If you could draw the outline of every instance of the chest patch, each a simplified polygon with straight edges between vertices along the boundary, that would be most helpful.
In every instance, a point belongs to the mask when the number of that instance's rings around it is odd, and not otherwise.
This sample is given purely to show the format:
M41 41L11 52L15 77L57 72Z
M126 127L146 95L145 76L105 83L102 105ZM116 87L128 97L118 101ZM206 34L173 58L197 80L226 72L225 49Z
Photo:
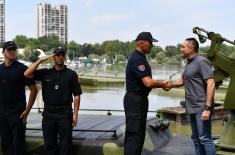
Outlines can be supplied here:
M139 65L138 68L140 71L145 71L145 66L143 65Z

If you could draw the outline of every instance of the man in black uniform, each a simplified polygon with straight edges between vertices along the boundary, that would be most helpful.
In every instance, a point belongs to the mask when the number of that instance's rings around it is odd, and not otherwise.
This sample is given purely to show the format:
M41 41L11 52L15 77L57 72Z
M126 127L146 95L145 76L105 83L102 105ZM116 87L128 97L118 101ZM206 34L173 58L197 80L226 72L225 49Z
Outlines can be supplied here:
M132 54L129 59L126 68L126 93L124 99L124 105L126 120L126 127L124 147L124 151L125 155L141 155L142 150L145 136L146 124L146 120L148 109L148 95L152 88L165 88L169 87L167 82L162 82L152 79L151 67L150 66L146 59L146 54L150 53L151 49L153 46L152 42L157 42L157 40L153 38L150 32L141 32L136 39L136 50Z
M9 41L4 43L2 52L4 56L4 63L0 64L0 128L1 146L1 150L4 155L25 155L25 135L26 123L27 117L34 102L36 98L37 92L37 88L34 81L24 78L24 72L28 67L21 63L16 60L17 54L17 46L13 41ZM26 108L26 101L25 88L26 84L28 86L30 91L30 95L28 103Z
M44 141L45 149L47 155L71 155L72 137L72 124L74 128L77 125L78 113L80 102L80 96L82 92L80 86L78 76L76 72L72 70L67 68L64 63L66 52L62 47L58 47L54 49L53 55L43 57L31 65L25 73L25 77L32 78L34 77L36 81L37 80L41 81L42 85L42 94L44 103L44 107L42 125ZM40 69L36 70L40 63L48 59L49 57L53 57L54 61L54 65L53 68L47 69ZM59 149L57 149L58 134L59 136ZM72 112L72 102L74 102L74 112ZM74 95L74 100L72 99Z

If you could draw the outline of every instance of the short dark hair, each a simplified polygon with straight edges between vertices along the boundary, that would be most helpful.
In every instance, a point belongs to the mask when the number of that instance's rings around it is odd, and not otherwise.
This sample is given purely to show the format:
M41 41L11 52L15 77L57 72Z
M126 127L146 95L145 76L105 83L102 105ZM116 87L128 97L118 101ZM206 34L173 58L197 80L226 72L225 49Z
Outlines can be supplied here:
M199 42L194 38L188 38L184 40L187 41L190 43L191 43L192 46L194 51L197 53L198 53L199 49Z

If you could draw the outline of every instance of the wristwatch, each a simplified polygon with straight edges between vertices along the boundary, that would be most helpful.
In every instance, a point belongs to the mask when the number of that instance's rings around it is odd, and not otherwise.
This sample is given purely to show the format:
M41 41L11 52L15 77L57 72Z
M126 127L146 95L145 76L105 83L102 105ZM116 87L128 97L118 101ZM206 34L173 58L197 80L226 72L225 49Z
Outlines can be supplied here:
M211 106L207 105L205 105L204 110L211 110Z

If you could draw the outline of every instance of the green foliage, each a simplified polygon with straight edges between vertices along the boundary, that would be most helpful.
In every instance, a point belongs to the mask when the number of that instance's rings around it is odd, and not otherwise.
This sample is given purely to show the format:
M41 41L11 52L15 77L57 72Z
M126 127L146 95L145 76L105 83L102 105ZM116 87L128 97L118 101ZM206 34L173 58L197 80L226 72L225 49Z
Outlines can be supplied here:
M95 54L90 54L88 57L88 59L99 59L100 61L101 57L99 55Z
M27 61L28 60L29 60L32 54L33 49L31 48L33 47L26 47L23 52L24 56L24 58L23 59Z
M156 55L156 58L158 63L162 63L162 61L166 56L165 52L162 51L160 52Z
M135 49L135 41L129 41L125 42L117 40L111 40L105 41L101 44L95 43L97 44L92 44L88 43L80 44L74 41L69 42L67 46L63 44L59 41L58 37L54 36L46 37L41 37L37 39L33 38L28 38L23 35L17 35L14 40L17 44L19 48L25 48L25 55L23 59L31 61L35 60L38 53L35 53L33 49L37 49L37 48L41 49L48 54L52 53L53 48L57 46L61 46L67 49L67 54L70 59L78 59L78 57L85 56L91 58L101 59L102 58L106 58L106 62L111 63L116 63L125 61L128 59ZM169 45L164 48L157 46L153 46L151 53L147 56L152 62L163 63L180 63L182 59L182 53L180 52L181 44L177 44L176 46ZM232 58L235 58L234 54L235 48L234 46L230 46L223 44L220 51L223 54ZM204 47L200 47L199 51L206 53L209 49L209 45Z
M34 47L29 46L25 48L23 52L23 55L18 55L19 58L25 60L26 61L35 62L38 58L38 57L40 54L40 52L33 48Z
M39 49L43 50L44 51L48 51L49 49L48 45L46 44L41 44L40 46L39 44Z
M38 56L40 55L40 52L36 50L33 50L31 54L31 57L28 59L32 62L34 62L38 60Z
M207 46L205 47L201 47L200 46L199 51L204 52L208 52L208 51L210 47L211 46Z
M109 57L113 57L114 60L114 56L118 54L124 55L125 58L128 58L134 50L135 48L135 44L132 40L132 42L122 42L118 40L114 40L110 41L106 41L102 43L101 47L102 51L108 55Z
M70 43L69 41L67 52L69 59L75 59L81 56L82 56L81 51L81 46L77 43L75 41L71 41Z
M12 40L17 44L18 48L24 48L28 40L26 36L22 35L18 35L15 37L16 38Z
M219 52L222 54L226 56L230 56L234 54L233 53L235 52L235 46L229 46L225 44L222 44ZM207 46L205 47L201 47L200 46L199 51L204 52L208 52L208 51L210 47L211 46Z
M39 47L40 43L38 39L32 38L28 38L28 40L26 44L25 45L26 47L29 46L35 49Z
M125 60L125 56L121 54L117 54L119 55L116 55L116 62L118 63L126 61Z
M220 49L220 52L225 55L227 56L232 54L235 50L235 47L234 46L230 46L223 44L222 45Z
M180 51L174 46L168 45L170 46L166 46L165 50L166 52L166 56L171 57L176 55L179 54Z
M82 56L84 56L88 57L88 55L94 53L92 52L96 50L95 49L93 45L92 44L88 44L86 43L81 46L81 50Z
M46 37L46 36L38 38L39 39L31 38L27 38L26 36L22 35L17 35L13 41L15 41L19 49L20 48L31 47L35 49L39 48L43 50L43 51L47 51L54 48L54 47L58 46L67 47L59 41L58 37L54 36Z
M154 46L151 51L150 56L151 59L157 58L156 57L158 53L163 51L163 49L159 46Z
M38 38L40 45L41 47L43 44L43 48L41 48L42 50L47 51L56 47L59 46L65 47L66 46L62 44L59 40L57 36L46 36ZM47 49L46 47L47 45Z

